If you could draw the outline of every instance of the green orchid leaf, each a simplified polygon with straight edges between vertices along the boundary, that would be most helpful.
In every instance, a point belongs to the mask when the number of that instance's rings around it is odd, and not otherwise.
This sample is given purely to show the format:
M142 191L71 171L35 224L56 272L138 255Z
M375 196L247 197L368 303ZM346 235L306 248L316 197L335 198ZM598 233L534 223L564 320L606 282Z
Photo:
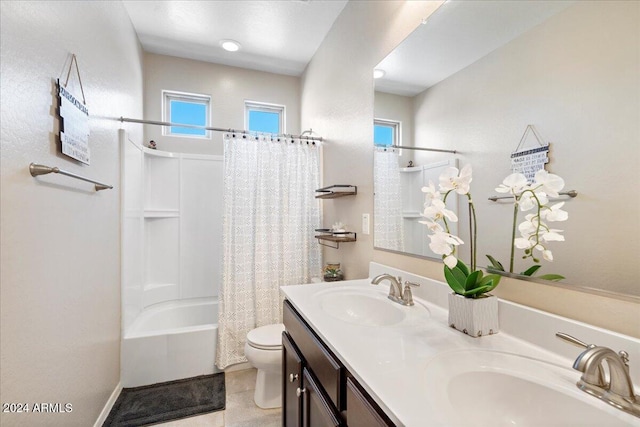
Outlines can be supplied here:
M464 287L464 279L461 283L453 272L449 267L445 266L444 271L445 278L451 289L457 294L464 295L465 290Z
M467 297L476 298L489 291L491 287L489 286L479 286L467 291L466 290L465 296Z
M480 282L478 284L479 286L488 287L488 289L484 292L489 292L495 288L496 287L497 287L501 279L501 276L496 274L489 274L485 276L484 276Z
M454 267L454 269L458 269L464 274L465 278L470 275L470 272L466 264L460 260L458 258L458 261L456 267Z
M465 282L464 287L466 291L473 289L477 287L477 283L482 279L483 274L481 270L476 270L468 276L467 277Z
M486 255L486 256L489 260L491 262L492 266L495 270L505 271L505 270L502 264L493 257L490 255Z
M465 270L458 268L460 264L460 262L457 266L452 269L449 269L449 267L445 266L445 272L448 268L450 271L456 279L458 283L463 287L465 283L468 276L468 270L465 265Z
M557 281L565 279L565 277L561 275L555 274L543 274L545 275L537 276L537 277L541 279L553 281Z
M534 273L540 268L541 268L541 265L534 265L525 271L519 274L529 276L533 276Z

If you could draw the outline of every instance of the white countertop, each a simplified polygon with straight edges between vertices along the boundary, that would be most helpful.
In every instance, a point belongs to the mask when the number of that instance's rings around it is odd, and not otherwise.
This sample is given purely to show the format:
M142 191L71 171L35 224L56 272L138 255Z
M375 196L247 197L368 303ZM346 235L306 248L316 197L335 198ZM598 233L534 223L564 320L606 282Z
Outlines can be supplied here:
M445 372L459 371L471 362L488 359L500 364L502 360L526 360L526 366L535 378L537 372L552 372L554 384L583 402L598 406L624 425L640 425L640 419L615 409L577 389L575 385L581 374L570 367L581 350L562 342L554 337L555 332L566 332L586 341L609 346L617 351L623 349L630 353L632 373L637 385L640 367L640 341L635 339L500 300L500 333L475 339L447 326L446 295L450 292L446 284L406 273L383 265L372 263L370 271L372 277L383 271L422 284L414 290L415 307L398 306L406 315L403 321L388 326L372 326L347 322L327 314L322 297L327 291L340 289L366 292L391 304L396 304L386 298L389 281L384 281L378 286L371 285L369 279L281 287L286 297L350 372L397 425L414 426L437 425L460 425L455 420L455 412L466 406L452 407L447 397ZM500 419L497 414L492 425L513 425L513 419ZM521 334L515 333L519 328L516 323L521 324Z

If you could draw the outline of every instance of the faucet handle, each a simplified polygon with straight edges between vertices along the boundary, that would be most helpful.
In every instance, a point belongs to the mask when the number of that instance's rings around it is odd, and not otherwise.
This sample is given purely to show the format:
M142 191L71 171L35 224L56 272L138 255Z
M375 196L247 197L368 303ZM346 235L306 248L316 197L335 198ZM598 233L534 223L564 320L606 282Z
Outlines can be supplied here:
M580 347L587 348L592 348L596 346L595 344L587 344L584 342L572 336L562 332L558 332L554 335L559 338L564 340L569 343Z
M417 287L421 285L409 281L405 281L404 284L404 289L402 297L402 301L403 305L407 305L410 306L414 305L414 302L412 297L412 293L410 287L412 286Z
M622 361L627 368L629 367L629 355L627 351L622 350L618 352L618 353Z

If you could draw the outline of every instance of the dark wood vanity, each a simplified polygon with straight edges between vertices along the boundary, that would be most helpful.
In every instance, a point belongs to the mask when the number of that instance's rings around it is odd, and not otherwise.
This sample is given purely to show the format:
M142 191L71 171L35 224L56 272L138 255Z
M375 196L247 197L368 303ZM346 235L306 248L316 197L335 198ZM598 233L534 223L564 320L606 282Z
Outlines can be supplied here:
M338 426L361 427L394 426L394 424L303 319L289 301L285 300L284 307L283 358L283 426L288 427L311 427Z

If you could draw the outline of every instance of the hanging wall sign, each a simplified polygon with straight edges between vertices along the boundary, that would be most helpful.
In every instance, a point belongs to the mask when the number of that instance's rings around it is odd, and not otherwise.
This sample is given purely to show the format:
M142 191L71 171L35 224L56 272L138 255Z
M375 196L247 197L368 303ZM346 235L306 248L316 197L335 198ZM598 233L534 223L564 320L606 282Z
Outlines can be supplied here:
M534 181L535 173L544 168L545 164L549 162L549 144L544 144L532 125L528 125L523 135L517 148L511 155L511 168L513 173L520 173L524 175L531 184ZM532 132L540 146L528 148L521 148L521 146L526 139L530 131Z
M79 72L75 55L73 55L69 68L66 81L63 86L58 78L58 98L59 112L61 121L60 126L60 137L62 153L79 161L86 164L90 164L89 135L89 117ZM66 88L68 81L71 68L75 61L83 99L82 102L78 99Z

